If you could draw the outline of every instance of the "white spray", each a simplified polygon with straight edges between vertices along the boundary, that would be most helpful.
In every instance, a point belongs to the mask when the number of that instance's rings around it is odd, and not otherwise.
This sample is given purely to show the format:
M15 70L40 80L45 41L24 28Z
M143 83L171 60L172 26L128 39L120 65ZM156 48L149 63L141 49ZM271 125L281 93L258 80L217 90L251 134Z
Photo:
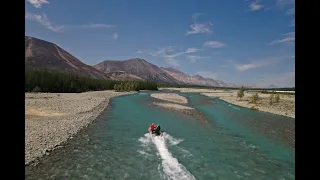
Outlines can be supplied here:
M179 163L177 159L173 157L171 153L169 151L166 145L165 139L166 139L171 143L169 144L175 145L181 142L183 140L179 139L176 139L171 136L167 133L164 137L158 136L154 137L148 133L143 137L138 140L144 144L148 144L152 141L154 143L162 160L162 167L164 174L165 177L170 180L195 180L195 178L183 165Z

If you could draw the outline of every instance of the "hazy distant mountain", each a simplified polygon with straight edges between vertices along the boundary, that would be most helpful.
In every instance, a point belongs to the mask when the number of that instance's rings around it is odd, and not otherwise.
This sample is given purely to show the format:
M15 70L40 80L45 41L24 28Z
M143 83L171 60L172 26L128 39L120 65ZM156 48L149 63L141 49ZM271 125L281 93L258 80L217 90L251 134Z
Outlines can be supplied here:
M162 68L162 69L176 79L184 84L195 85L205 86L224 87L236 87L236 85L230 83L226 83L222 81L209 78L205 78L199 75L191 76L188 75L178 70L171 67L167 68Z
M276 88L278 87L272 84L267 87L268 88Z
M165 83L173 83L180 84L180 82L175 79L157 66L150 63L143 59L135 58L136 59L123 60L119 61L109 60L104 61L94 66L96 69L107 74L109 74L115 72L123 72L131 74L136 76L139 77L144 80L148 80Z
M106 75L100 71L97 70L91 66L85 64L55 44L46 41L31 37L25 36L25 68L38 69L45 68L58 70L64 72L72 72L81 75L89 76L95 78L106 79Z

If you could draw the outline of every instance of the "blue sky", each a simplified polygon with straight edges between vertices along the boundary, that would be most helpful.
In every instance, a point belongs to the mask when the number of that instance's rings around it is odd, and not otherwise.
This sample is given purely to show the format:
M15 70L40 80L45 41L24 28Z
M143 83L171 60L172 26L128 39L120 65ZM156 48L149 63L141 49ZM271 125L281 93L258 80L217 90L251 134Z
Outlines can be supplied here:
M279 87L295 86L295 58L294 54L295 32L294 17L295 9L294 0L267 0L261 1L239 0L113 0L26 0L25 14L26 23L25 34L55 43L90 66L105 60L123 60L137 57L142 58L160 67L174 67L190 75L198 74L202 76L239 84L253 84L257 86L268 86L273 84Z

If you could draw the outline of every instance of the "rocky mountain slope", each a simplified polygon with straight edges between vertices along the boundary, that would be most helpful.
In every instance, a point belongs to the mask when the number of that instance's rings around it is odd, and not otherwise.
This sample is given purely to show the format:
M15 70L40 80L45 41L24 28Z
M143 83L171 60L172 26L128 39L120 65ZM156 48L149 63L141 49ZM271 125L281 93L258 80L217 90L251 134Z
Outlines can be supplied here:
M149 80L163 83L182 84L174 78L156 65L150 63L143 59L136 58L134 59L124 60L120 61L108 60L102 62L94 66L96 69L107 74L118 72L116 73L127 73L133 76L133 75L139 77L143 80Z
M205 78L199 75L191 76L188 75L176 69L169 67L171 68L160 68L162 69L173 77L180 82L184 84L193 85L205 86L224 87L236 87L236 85L230 83L226 83L222 81L218 80L215 80L211 78Z
M103 79L107 79L106 75L100 71L99 71L91 66L85 64L75 57L55 44L46 41L31 37L25 35L25 66L28 70L29 68L34 69L52 69L61 71L66 72L70 72L95 78Z
M72 72L77 74L100 79L108 79L124 81L129 80L148 80L160 83L178 84L220 87L236 87L236 85L209 78L205 78L199 75L190 76L174 68L161 68L143 59L137 58L125 60L107 60L92 66L86 64L55 44L50 42L27 36L25 36L25 65L26 69L53 69L65 72Z

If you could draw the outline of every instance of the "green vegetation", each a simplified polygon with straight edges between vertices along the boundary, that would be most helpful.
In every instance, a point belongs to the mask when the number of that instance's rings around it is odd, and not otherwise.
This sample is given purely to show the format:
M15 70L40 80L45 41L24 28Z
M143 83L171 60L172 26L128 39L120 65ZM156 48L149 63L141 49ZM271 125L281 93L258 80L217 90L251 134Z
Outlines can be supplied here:
M240 88L237 94L237 97L240 98L241 101L242 97L244 97L244 89L242 86L241 90Z
M25 75L25 92L40 92L63 93L77 93L89 91L109 90L124 91L154 90L157 90L157 84L152 82L141 82L143 81L136 82L130 81L132 82L125 82L109 80L95 79L70 73L63 73L58 71L52 70L48 70L26 70Z
M117 91L131 91L148 90L157 90L157 84L152 82L144 81L137 82L131 81L133 82L123 82L114 85L114 90Z
M189 88L202 89L206 89L223 90L238 90L242 88L237 87L210 87L206 86L192 85L186 85L168 84L159 84L158 88L159 87L164 88ZM265 93L269 94L274 92L272 91L295 91L295 89L294 87L290 88L276 88L272 89L264 88L252 88L246 87L246 91L257 92L261 93ZM283 94L293 94L295 93L287 92L278 92L276 93Z
M280 100L280 96L277 92L277 94L271 94L269 100L269 104L272 105L274 103L278 103Z
M274 94L271 94L269 98L269 104L272 105L274 101Z
M260 99L260 98L258 94L259 93L254 93L251 97L250 99L250 103L255 103L256 104Z
M275 97L275 101L277 104L280 100L280 98L279 94L276 94Z
M31 91L34 92L41 92L41 89L37 86Z

